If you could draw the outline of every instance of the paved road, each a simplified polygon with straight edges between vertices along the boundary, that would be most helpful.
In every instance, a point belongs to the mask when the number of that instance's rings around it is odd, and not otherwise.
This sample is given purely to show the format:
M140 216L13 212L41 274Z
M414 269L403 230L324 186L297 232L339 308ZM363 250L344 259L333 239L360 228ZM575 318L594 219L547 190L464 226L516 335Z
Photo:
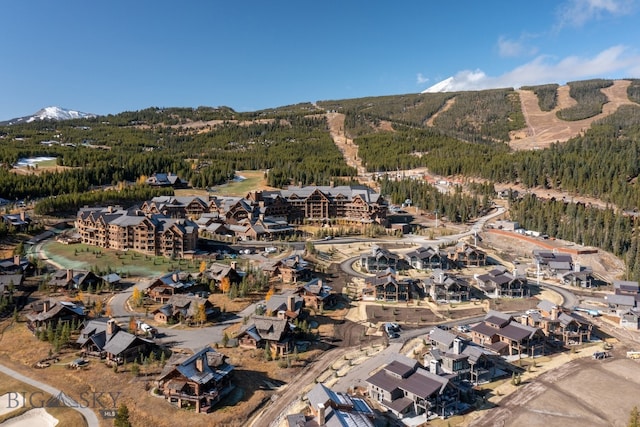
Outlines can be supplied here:
M44 391L55 397L61 394L61 390L55 388L39 381L26 376L3 365L0 365L0 372L10 376L20 381ZM85 419L89 427L99 427L99 421L95 413L90 409L82 406L65 394L63 394L62 403L74 410L78 411Z
M338 360L351 350L351 348L336 348L326 352L318 359L289 382L279 394L274 394L271 401L247 424L251 427L274 427L279 425L281 418L287 416L287 408L299 398L303 397L312 387L315 383L315 379L333 363Z
M243 321L244 317L254 313L256 304L252 304L242 311L236 314L228 314L224 321L222 321L213 326L196 328L182 329L167 327L157 327L158 333L156 339L157 342L166 346L190 349L196 351L209 344L222 341L224 331L229 325ZM131 296L135 287L143 291L150 285L150 281L141 281L113 296L108 303L108 307L110 307L112 317L122 324L127 326L131 316L142 319L147 315L143 312L130 311L127 305L127 301Z

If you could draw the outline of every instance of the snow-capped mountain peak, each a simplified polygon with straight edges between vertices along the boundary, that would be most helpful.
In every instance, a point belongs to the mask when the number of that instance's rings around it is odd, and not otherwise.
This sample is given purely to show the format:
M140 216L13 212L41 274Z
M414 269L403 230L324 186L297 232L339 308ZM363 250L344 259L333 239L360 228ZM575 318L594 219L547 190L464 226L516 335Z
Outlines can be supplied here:
M57 120L65 120L91 117L95 117L95 114L86 113L73 110L65 109L60 107L54 106L50 106L42 109L37 112L25 121L30 122L37 120L44 120L48 119Z
M56 106L50 106L44 108L29 116L20 117L3 122L0 123L2 125L9 125L21 123L29 123L40 120L65 120L96 117L96 115L91 113L86 113L74 110L67 109Z
M431 93L448 92L452 91L452 85L454 81L454 77L450 77L446 79L441 81L430 87L421 92L422 93Z

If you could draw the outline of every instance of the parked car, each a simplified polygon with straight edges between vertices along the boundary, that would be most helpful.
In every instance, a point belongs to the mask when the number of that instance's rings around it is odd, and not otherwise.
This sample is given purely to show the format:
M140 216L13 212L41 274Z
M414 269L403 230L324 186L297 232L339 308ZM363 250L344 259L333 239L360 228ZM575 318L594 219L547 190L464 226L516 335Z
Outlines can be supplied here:
M605 351L600 351L602 352L596 352L593 354L593 358L596 359L604 359L610 357L610 353Z

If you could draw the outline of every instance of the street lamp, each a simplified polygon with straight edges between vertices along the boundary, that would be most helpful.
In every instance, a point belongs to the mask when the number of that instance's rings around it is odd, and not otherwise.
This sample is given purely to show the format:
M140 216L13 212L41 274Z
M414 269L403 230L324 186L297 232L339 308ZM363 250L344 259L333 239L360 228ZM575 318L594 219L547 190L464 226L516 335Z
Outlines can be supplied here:
M434 211L435 215L435 227L437 230L438 226L438 211L437 209Z

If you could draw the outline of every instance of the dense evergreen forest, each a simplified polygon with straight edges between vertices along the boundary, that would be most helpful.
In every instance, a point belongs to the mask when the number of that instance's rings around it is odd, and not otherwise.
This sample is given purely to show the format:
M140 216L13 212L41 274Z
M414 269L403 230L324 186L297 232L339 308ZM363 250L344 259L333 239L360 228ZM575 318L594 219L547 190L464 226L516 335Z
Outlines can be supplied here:
M268 170L268 183L278 188L294 183L325 185L333 182L349 182L357 172L347 165L331 138L324 112L345 113L345 131L359 147L358 154L370 173L424 167L439 175L477 177L489 181L552 189L597 197L613 207L602 222L611 233L597 237L590 223L584 219L609 212L592 213L587 208L569 204L539 208L545 213L534 215L542 201L514 201L514 208L522 223L550 234L608 248L620 255L636 253L630 226L616 208L636 211L640 205L640 192L637 181L640 170L640 105L623 106L614 114L593 124L584 134L543 150L513 153L508 146L509 133L525 127L518 92L510 88L467 92L412 94L298 104L251 112L237 112L227 107L153 108L87 119L60 122L46 121L0 127L0 196L10 200L56 196L37 205L40 212L48 213L85 204L132 200L147 194L141 186L119 196L109 192L99 195L89 191L136 182L156 172L173 172L199 189L214 186L232 178L236 170ZM490 202L491 183L468 196L457 189L444 196L426 183L395 182L382 178L381 191L397 203L408 197L425 210L434 210L462 222L484 211ZM610 80L598 79L569 83L570 93L578 105L557 112L562 120L578 120L598 114L607 100L601 90L614 83ZM18 160L38 156L56 157L59 171L19 175L10 169ZM536 93L541 110L550 111L557 107L558 84L523 87ZM640 80L632 80L627 93L630 100L640 104ZM518 203L529 203L524 211L518 210ZM577 231L587 226L589 231Z

